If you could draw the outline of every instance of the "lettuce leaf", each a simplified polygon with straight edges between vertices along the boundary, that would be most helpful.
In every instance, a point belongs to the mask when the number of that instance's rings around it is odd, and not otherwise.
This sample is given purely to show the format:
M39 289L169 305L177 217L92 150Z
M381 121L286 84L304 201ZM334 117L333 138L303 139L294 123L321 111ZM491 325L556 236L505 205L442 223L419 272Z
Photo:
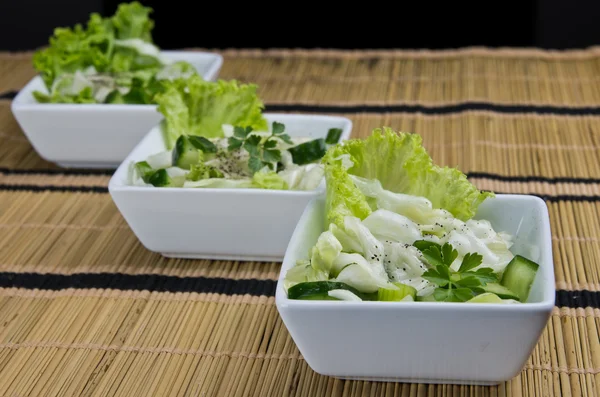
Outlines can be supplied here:
M344 220L346 216L354 216L364 220L372 211L365 196L356 186L352 180L347 169L349 165L346 157L341 154L340 155L334 154L335 146L327 152L322 161L325 165L326 195L326 202L327 214L326 225L332 223L344 229Z
M274 171L260 171L253 174L252 179L252 183L254 187L258 188L276 190L289 190L289 187L285 180Z
M434 209L444 209L460 220L468 220L474 216L478 207L486 198L495 196L490 192L482 192L469 182L464 174L459 169L436 166L422 145L422 139L419 135L401 132L397 133L390 128L376 128L368 138L349 140L330 148L324 158L327 188L327 198L328 220L342 226L341 220L342 216L351 215L363 219L370 214L372 210L367 197L355 184L351 175L370 180L377 180L383 188L395 193L424 197L431 201ZM348 165L343 167L342 160Z
M149 17L152 12L151 8L142 6L137 0L136 2L120 4L115 14L111 19L112 24L114 28L116 38L120 40L135 39L140 39L147 42L152 42L152 37L151 33L154 26L154 21Z
M114 38L109 24L104 23L99 15L93 13L86 30L79 23L72 28L56 28L53 35L49 41L50 46L35 53L33 57L34 68L39 72L47 88L50 89L55 79L62 74L75 72L92 66L98 71L105 70L110 63L114 44Z
M60 27L55 29L53 35L49 40L49 46L36 52L33 57L33 65L42 78L50 94L38 93L39 98L52 97L57 101L60 97L51 91L55 81L63 75L91 69L100 74L115 74L147 69L152 69L155 74L166 62L160 58L159 50L152 42L151 31L155 23L148 17L153 9L142 6L138 1L126 4L121 4L113 17L104 18L93 12L85 28L81 23L71 27ZM79 94L73 94L64 100L71 101Z
M224 137L222 125L227 124L244 127L250 126L255 130L267 130L267 123L262 114L264 106L257 94L257 86L252 84L239 84L236 80L211 82L203 80L201 76L195 74L182 82L165 81L166 87L165 91L156 95L155 99L158 104L158 109L164 116L165 121L163 131L167 147L171 149L178 137L182 134L203 136L209 138Z

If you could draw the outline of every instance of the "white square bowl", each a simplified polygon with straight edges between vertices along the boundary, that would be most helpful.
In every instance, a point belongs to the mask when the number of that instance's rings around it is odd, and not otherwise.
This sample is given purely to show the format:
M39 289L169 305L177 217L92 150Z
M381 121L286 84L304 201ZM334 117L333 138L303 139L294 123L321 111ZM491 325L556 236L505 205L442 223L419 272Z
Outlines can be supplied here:
M36 102L32 93L37 90L47 92L41 76L36 76L21 90L12 102L11 109L15 118L36 151L44 159L64 167L99 168L116 168L150 129L163 118L156 105L118 104L46 104ZM183 60L191 63L206 80L213 81L217 79L223 60L221 55L213 53L186 51L161 51L166 58L177 61Z
M148 249L168 257L196 258L230 260L281 261L298 220L310 200L324 190L324 180L315 191L284 191L257 189L185 188L164 188L127 186L127 175L130 162L144 160L149 155L165 150L165 144L158 125L139 143L117 170L109 182L109 191L119 210L142 244ZM285 114L264 114L270 126L273 121L285 123L285 132L291 136L325 137L329 128L342 128L341 140L348 140L352 127L352 121L344 117Z
M435 302L317 301L288 299L283 282L286 272L300 259L308 259L309 248L313 246L324 227L324 199L320 196L309 204L296 227L285 255L276 290L276 304L283 321L304 358L312 369L320 374L347 379L433 383L477 384L490 385L506 381L518 374L534 348L548 320L554 306L555 290L551 238L548 210L543 200L533 196L515 195L498 195L482 204L475 218L487 218L497 231L503 230L515 235L515 244L510 251L536 260L540 266L527 303L519 304L474 304Z

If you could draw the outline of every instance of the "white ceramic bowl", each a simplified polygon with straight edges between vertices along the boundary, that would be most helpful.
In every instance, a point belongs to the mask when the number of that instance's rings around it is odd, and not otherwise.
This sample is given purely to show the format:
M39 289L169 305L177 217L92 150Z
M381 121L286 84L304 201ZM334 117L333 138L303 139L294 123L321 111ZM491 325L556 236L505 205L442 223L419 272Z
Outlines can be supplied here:
M283 191L256 189L177 188L136 187L127 185L128 168L131 161L142 161L149 155L165 150L165 144L159 127L154 127L119 167L109 182L109 191L116 205L140 241L147 249L171 257L180 257L235 260L281 261L291 236L300 216L311 199L324 190L324 181L315 191ZM349 139L353 123L344 117L284 114L264 114L270 125L274 121L285 123L285 132L292 136L325 137L329 128L342 128L341 140Z
M157 111L156 105L100 104L38 104L32 94L36 90L47 91L40 76L36 76L22 89L12 102L11 109L18 123L36 151L45 160L56 163L63 167L102 168L116 168L148 131L162 119L162 114ZM161 51L166 58L174 60L184 60L190 62L206 80L213 81L217 78L223 62L222 56L215 53L184 51Z
M486 200L478 211L477 218L488 218L496 230L504 230L516 236L512 252L534 258L531 246L540 254L536 260L540 265L528 302L521 304L477 304L430 302L366 302L289 300L282 284L285 275L298 259L307 259L308 249L313 246L324 227L324 201L321 196L311 202L303 214L294 232L285 256L276 291L276 304L281 317L304 358L312 369L320 374L349 379L434 383L497 384L510 379L519 373L537 342L549 318L555 299L554 274L549 219L546 204L538 197L517 195L498 195L493 199Z

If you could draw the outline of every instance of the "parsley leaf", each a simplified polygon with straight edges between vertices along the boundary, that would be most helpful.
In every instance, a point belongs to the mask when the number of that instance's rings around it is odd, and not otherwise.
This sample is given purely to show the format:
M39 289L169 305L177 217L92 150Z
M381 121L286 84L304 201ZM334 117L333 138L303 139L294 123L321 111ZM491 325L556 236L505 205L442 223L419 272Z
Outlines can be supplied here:
M257 157L253 156L251 156L248 163L250 169L253 173L257 172L264 167L265 164Z
M476 253L472 254L471 253L467 253L464 257L461 264L460 269L459 267L459 272L466 272L478 266L482 263L482 257L481 255Z
M278 135L278 138L282 140L286 143L290 144L294 144L294 142L293 142L288 134L280 134L282 135Z
M463 302L468 300L475 296L484 292L483 287L490 282L498 282L498 277L491 268L480 268L475 271L472 270L481 265L482 261L482 256L477 253L467 253L463 258L458 271L454 271L451 266L458 256L458 253L450 244L446 243L442 246L436 243L424 240L418 240L413 245L420 250L424 258L432 267L424 272L422 277L432 283L438 286L434 291L434 297L437 301L456 302Z
M248 127L244 128L244 127L235 126L234 129L234 136L238 138L246 138L252 131L252 127Z
M243 143L243 141L235 138L233 137L229 137L228 140L228 149L229 151L233 151L241 148Z
M470 299L476 295L471 289L467 288L459 288L454 290L453 289L454 296L457 300L458 302L462 302L466 301Z
M272 134L275 135L282 135L285 129L285 125L281 123L277 122L274 121L272 124Z
M446 264L448 267L451 266L454 261L457 257L459 253L455 250L453 248L450 244L446 243L442 248L442 253L444 264Z
M242 148L249 153L248 168L254 173L260 170L266 166L273 170L276 164L281 160L281 152L277 147L277 141L280 140L293 145L291 138L285 132L285 125L278 122L273 122L270 135L265 138L252 133L252 128L235 126L233 137L228 138L228 151L238 150Z
M423 278L441 287L442 287L446 286L449 282L449 278L439 272L438 271L436 266L436 269L429 269L425 272L422 275Z
M270 163L274 163L280 160L281 158L281 153L279 150L267 149L263 151L263 160L266 162Z

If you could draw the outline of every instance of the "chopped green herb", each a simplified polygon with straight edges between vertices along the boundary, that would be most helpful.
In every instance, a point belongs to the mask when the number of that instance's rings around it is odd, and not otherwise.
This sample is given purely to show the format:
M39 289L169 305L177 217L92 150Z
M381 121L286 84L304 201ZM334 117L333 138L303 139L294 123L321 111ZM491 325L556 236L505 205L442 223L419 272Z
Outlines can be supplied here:
M436 243L421 240L415 242L414 246L420 250L426 260L433 268L429 269L423 273L423 278L438 286L434 292L434 297L437 301L458 302L464 302L479 294L485 292L484 288L487 283L497 282L498 278L491 268L480 268L475 271L473 269L481 265L482 261L482 255L475 253L469 253L464 256L458 271L455 271L450 267L459 254L450 244L446 243L442 246Z
M277 148L277 138L289 144L293 143L289 135L285 134L285 127L283 123L273 122L271 134L264 140L258 135L253 135L250 127L243 128L238 126L234 128L234 135L228 139L228 151L238 150L242 148L246 150L250 155L248 166L254 174L266 166L270 169L274 169L276 165L281 159L281 151Z

